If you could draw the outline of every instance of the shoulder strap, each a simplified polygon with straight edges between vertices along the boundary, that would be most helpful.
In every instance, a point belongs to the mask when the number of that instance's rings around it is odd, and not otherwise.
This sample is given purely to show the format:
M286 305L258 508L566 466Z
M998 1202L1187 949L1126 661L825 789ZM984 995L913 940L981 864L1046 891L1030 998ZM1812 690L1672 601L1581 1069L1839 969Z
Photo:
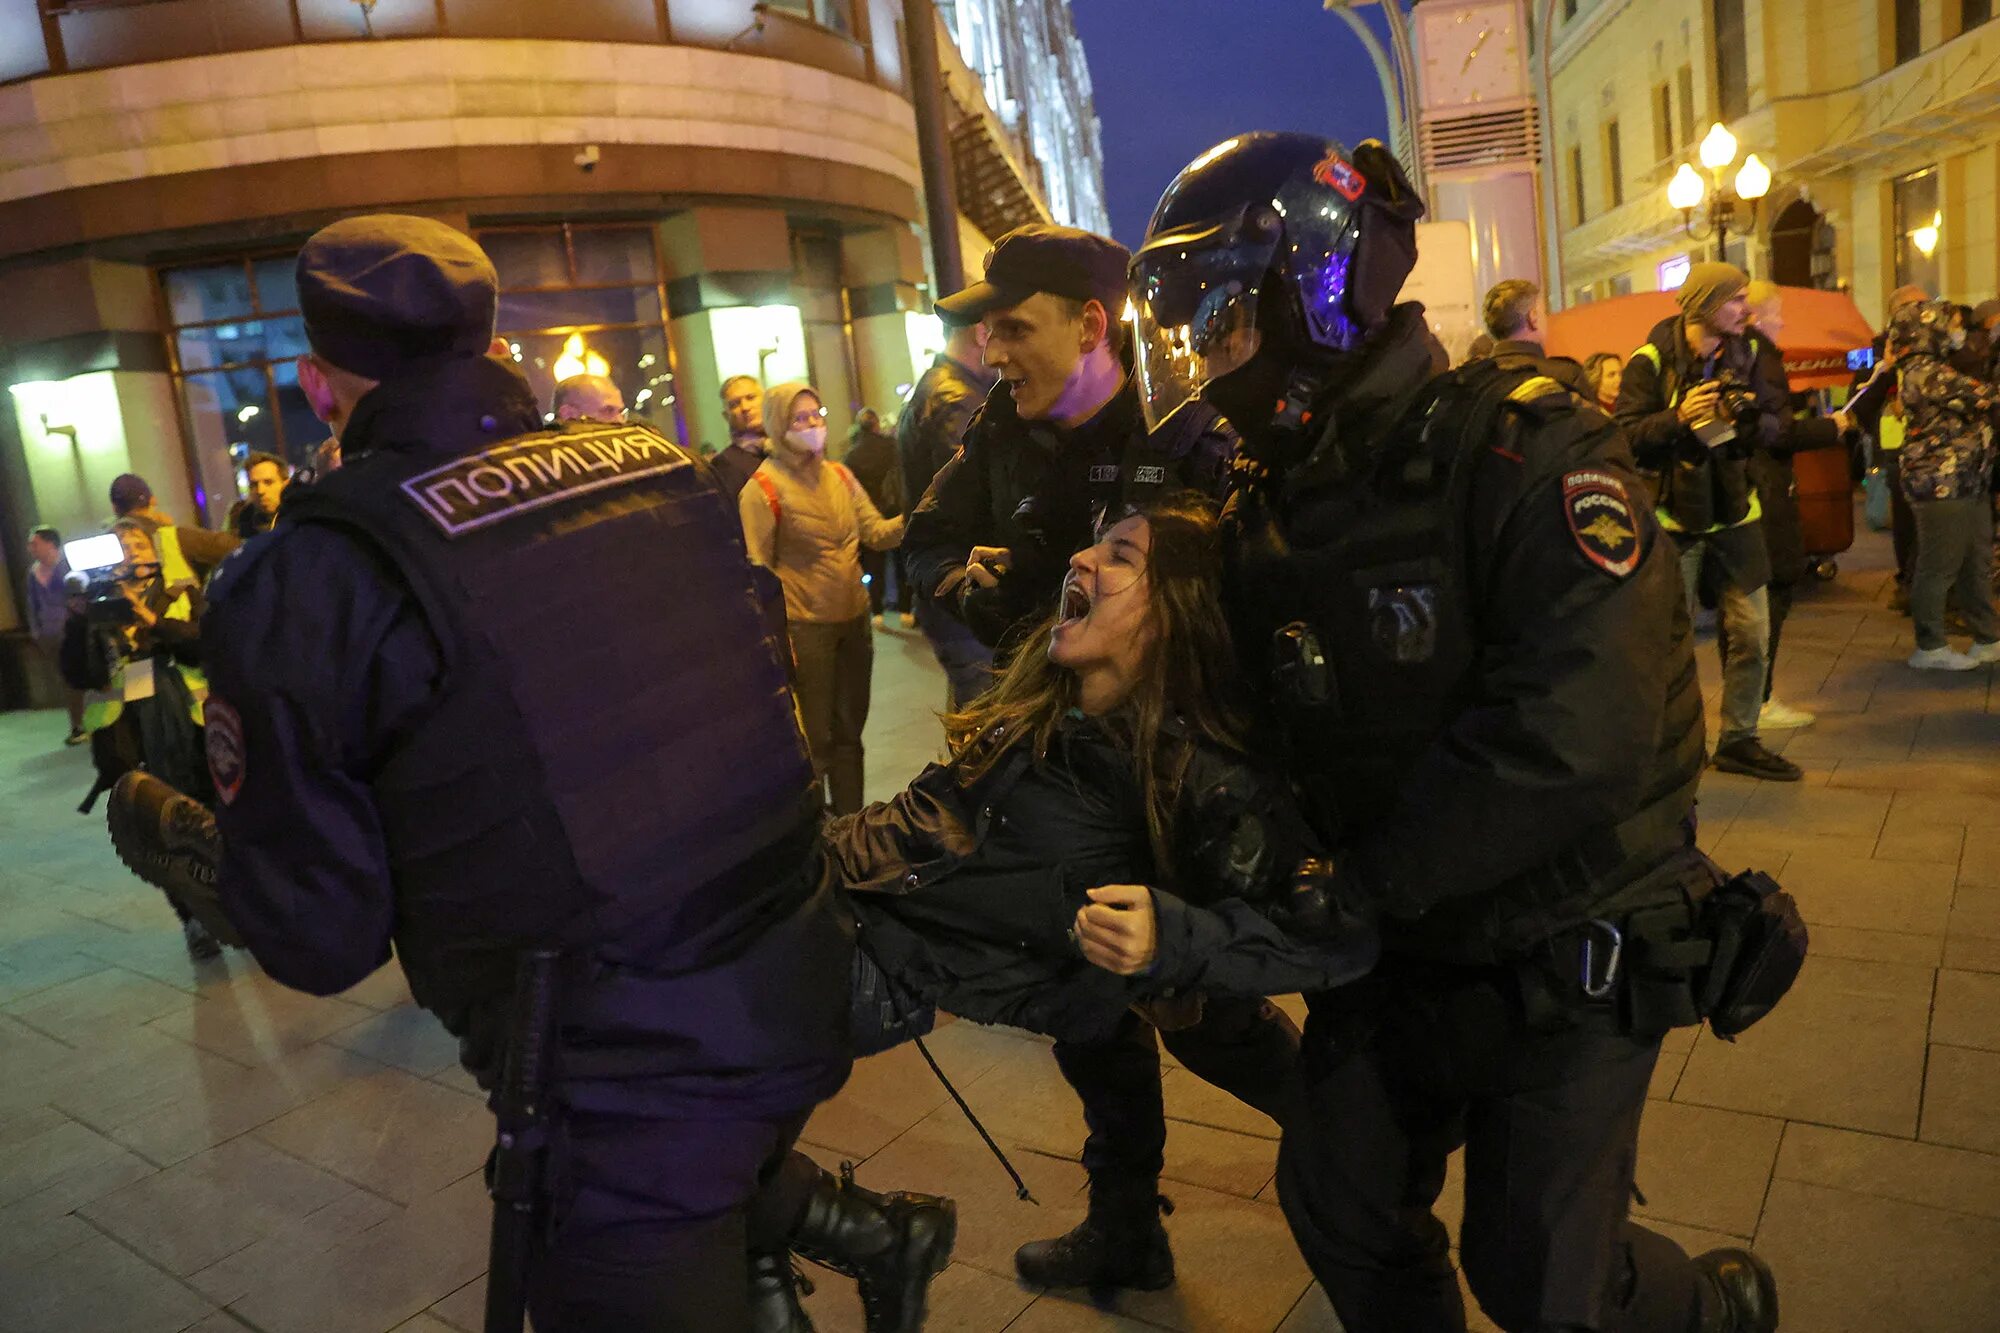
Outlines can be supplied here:
M752 474L752 479L763 493L773 516L774 522L782 522L782 507L776 487L769 477L760 470Z

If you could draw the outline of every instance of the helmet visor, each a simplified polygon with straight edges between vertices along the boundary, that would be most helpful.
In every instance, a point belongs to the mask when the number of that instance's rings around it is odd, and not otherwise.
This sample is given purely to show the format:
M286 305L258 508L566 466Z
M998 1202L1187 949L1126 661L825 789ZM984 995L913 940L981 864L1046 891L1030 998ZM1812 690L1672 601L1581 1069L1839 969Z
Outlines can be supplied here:
M1200 249L1169 244L1143 254L1134 266L1133 305L1135 359L1141 402L1148 427L1153 429L1213 381L1242 367L1254 356L1262 341L1258 326L1258 285L1269 262L1269 245L1240 245Z

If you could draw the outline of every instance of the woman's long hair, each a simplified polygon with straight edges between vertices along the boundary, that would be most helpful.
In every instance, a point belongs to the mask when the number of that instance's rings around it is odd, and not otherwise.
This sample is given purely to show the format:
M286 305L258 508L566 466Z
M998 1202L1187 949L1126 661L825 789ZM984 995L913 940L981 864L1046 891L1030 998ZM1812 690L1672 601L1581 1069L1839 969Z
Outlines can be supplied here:
M1194 492L1184 492L1134 510L1150 524L1151 547L1144 574L1155 627L1131 695L1117 711L1101 720L1114 743L1131 755L1143 799L1156 870L1167 877L1172 874L1174 809L1194 745L1203 742L1241 751L1250 725L1240 698L1240 675L1220 597L1221 559L1220 530L1214 503ZM1050 662L1047 648L1059 611L1027 635L993 688L944 719L953 762L967 781L976 780L1013 746L1028 744L1038 759L1047 755L1058 724L1079 702L1079 682L1074 672Z

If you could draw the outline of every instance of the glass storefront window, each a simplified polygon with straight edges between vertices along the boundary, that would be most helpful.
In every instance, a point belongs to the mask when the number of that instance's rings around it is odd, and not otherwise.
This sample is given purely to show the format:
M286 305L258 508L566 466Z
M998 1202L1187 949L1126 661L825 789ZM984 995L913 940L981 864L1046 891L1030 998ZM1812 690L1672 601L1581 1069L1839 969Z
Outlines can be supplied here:
M599 368L621 388L631 419L643 421L678 441L688 438L667 333L663 270L650 225L562 225L481 231L477 237L494 261L502 283L498 328L546 409L560 376Z
M187 442L192 450L201 521L219 527L244 491L244 462L251 452L269 452L288 459L295 466L307 463L327 432L307 408L297 385L294 359L308 350L298 306L292 254L251 256L222 263L167 270L160 275L174 327L170 344Z
M293 253L244 256L224 262L164 270L160 277L172 323L170 350L204 523L219 527L243 490L243 464L251 451L272 452L298 466L308 464L327 435L299 388L295 359L309 350L299 313ZM624 393L631 415L678 439L687 438L667 333L664 278L651 226L644 225L558 225L482 231L477 238L494 261L502 290L497 324L546 409L565 355L598 359Z

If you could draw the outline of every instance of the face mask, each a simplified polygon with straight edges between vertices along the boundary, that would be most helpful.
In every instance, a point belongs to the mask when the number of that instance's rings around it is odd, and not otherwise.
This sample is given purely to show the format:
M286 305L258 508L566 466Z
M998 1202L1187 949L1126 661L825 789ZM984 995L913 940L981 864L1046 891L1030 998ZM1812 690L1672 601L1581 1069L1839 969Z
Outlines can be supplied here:
M791 430L786 437L787 442L794 450L817 457L823 455L827 433L824 425L803 430Z

